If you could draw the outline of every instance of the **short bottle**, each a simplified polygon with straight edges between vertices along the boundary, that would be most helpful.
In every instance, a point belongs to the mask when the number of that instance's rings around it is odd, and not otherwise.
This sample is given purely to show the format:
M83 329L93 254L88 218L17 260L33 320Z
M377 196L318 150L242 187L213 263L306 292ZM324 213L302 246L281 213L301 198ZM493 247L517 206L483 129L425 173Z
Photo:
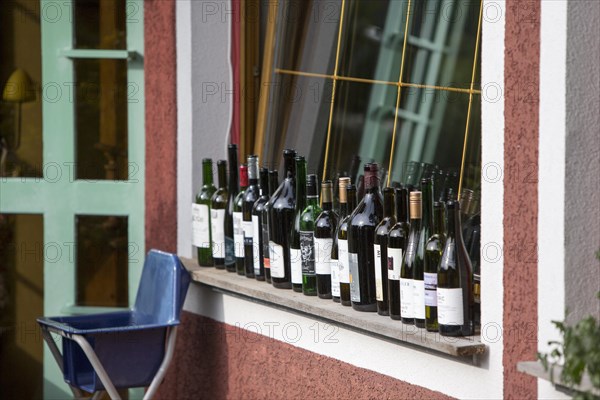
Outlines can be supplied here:
M242 224L244 239L244 258L245 274L247 278L255 278L254 269L254 261L255 257L254 246L254 227L252 219L252 213L255 201L260 197L259 176L259 161L258 156L254 155L247 156L248 168L248 179L249 183L244 193L242 208Z
M387 255L388 259L388 287L389 309L389 315L391 319L397 320L401 320L401 307L400 284L401 269L409 235L408 202L408 189L400 187L395 189L395 212L397 220L396 224L392 227L388 235Z
M340 287L340 301L343 306L351 306L349 263L348 244L348 225L353 211L356 207L357 200L356 197L356 190L355 186L350 184L350 178L340 178L339 184L340 194L340 216L341 221L337 230L338 244L338 263Z
M234 223L234 238L236 271L238 275L245 275L244 231L243 218L243 212L244 194L248 184L247 166L243 164L239 166L240 184L240 190L235 200L234 205L233 219Z
M198 264L201 266L214 266L212 254L211 237L211 230L210 211L211 199L214 193L217 189L213 184L213 178L212 159L206 158L202 160L203 178L203 185L196 197L195 202L192 206L192 217L193 245L197 247Z
M302 266L302 291L304 295L311 296L317 296L317 291L315 261L315 249L314 236L315 222L318 216L322 211L318 203L318 180L316 174L311 174L307 176L306 191L307 195L306 200L306 205L300 219L300 243Z
M224 160L219 160L217 164L219 189L213 194L211 200L211 223L212 251L215 268L220 269L225 269L225 218L228 194L227 185L227 162Z
M315 222L314 238L315 254L315 268L317 284L317 294L319 298L326 299L332 299L332 263L333 241L338 220L337 214L333 209L333 184L329 179L322 183L321 195L322 211L317 218Z
M302 214L306 205L306 159L302 156L295 156L296 180L296 200L294 214L294 221L290 233L290 255L291 277L292 289L296 292L302 292L302 262L300 242L301 231L300 222Z
M426 325L426 329L431 332L438 332L437 291L437 272L443 251L445 242L444 217L444 205L439 202L434 202L433 222L434 224L433 234L426 244L424 263L425 308Z
M375 227L379 224L383 216L382 198L379 185L378 168L378 163L367 163L364 168L364 197L354 211L348 224L348 245L350 272L350 283L352 307L358 311L373 312L377 311L375 287L375 269L373 247Z
M438 269L438 285L437 292L438 314L438 328L441 336L468 336L474 334L473 308L474 310L473 282L471 262L463 241L459 212L460 208L459 202L455 200L449 200L447 204L448 218L448 226L447 237L442 256Z
M388 274L388 255L387 246L389 232L396 222L394 211L394 189L390 187L383 188L383 218L379 225L375 228L374 247L375 269L376 297L377 301L377 311L379 315L388 316L389 312Z
M253 261L254 275L257 280L261 281L265 281L264 254L263 231L262 218L262 214L269 199L268 190L269 173L268 168L260 168L260 195L254 204L252 211L253 237Z

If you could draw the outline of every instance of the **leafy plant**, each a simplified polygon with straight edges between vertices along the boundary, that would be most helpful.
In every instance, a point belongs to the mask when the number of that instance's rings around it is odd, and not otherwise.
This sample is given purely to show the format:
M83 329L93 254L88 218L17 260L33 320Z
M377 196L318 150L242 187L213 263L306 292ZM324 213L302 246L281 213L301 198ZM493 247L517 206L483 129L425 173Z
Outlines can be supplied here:
M560 377L561 383L573 390L575 386L580 384L583 376L586 371L594 389L600 390L600 324L593 316L588 316L572 326L567 325L563 322L551 321L561 333L562 341L552 341L547 344L554 347L549 354L543 353L538 353L538 357L546 371L550 371L552 380L554 367L562 360L563 368ZM599 399L592 392L577 392L574 399ZM600 250L595 255L600 260ZM600 300L600 292L597 295Z

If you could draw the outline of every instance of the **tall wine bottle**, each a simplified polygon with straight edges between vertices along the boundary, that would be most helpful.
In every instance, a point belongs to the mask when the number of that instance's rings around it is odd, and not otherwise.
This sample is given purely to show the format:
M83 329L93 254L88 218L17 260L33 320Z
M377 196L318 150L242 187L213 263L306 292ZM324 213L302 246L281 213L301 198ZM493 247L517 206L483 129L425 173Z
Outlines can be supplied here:
M262 218L262 214L269 199L268 190L269 173L268 168L260 168L260 196L254 204L252 211L253 237L253 265L255 278L260 281L265 281L264 258L265 258L264 251L263 233Z
M447 202L448 218L448 228L447 237L442 256L438 269L438 287L437 291L438 309L438 326L440 334L444 336L464 336L473 335L474 331L473 313L474 303L472 280L472 269L470 260L463 241L459 212L460 206L458 201L452 200Z
M244 233L243 218L243 212L244 194L248 184L247 166L243 164L239 166L240 180L240 190L234 202L234 210L233 214L234 224L234 234L235 256L236 271L238 275L245 275Z
M338 187L337 193L339 214L337 223L334 228L332 245L331 260L331 288L332 298L334 302L340 302L340 274L339 251L339 242L338 235L340 226L343 220L348 213L347 206L347 200L346 187L349 183L349 178L340 175L337 177ZM342 203L340 192L342 191L339 188L344 185L344 198Z
M421 205L422 195L420 191L412 191L409 196L410 212L410 227L408 241L401 269L400 282L401 310L401 319L403 323L413 325L415 321L414 292L413 276L421 229L421 220L422 216Z
M333 242L338 221L338 217L333 208L333 183L328 180L322 183L321 199L322 205L322 210L315 223L314 237L315 255L315 268L317 284L317 293L319 298L328 299L332 299L332 270L333 264L332 260L333 246Z
M389 232L396 223L396 219L394 213L394 189L390 187L383 188L383 218L379 225L375 228L374 247L375 271L376 294L377 304L377 311L379 315L389 316L388 272L388 255L387 246Z
M272 198L272 205L269 209L269 232L270 250L271 276L273 286L277 288L288 289L292 288L291 281L290 254L289 249L289 238L294 216L294 211L296 198L295 193L295 168L294 159L297 153L293 150L287 149L283 151L285 178L275 193Z
M318 180L316 174L311 174L307 176L306 191L307 195L306 200L306 206L300 218L300 244L302 264L302 291L304 295L311 296L317 296L315 261L314 232L315 220L322 211L318 203Z
M433 208L433 181L429 178L425 178L421 180L421 186L422 200L421 204L422 216L422 222L418 245L413 268L413 298L415 325L420 328L425 328L425 320L426 316L425 307L424 269L425 250L427 242L431 236L433 231L433 222L432 218Z
M382 197L379 186L378 169L377 163L366 163L364 169L364 197L354 211L348 224L348 245L350 272L350 285L352 306L355 310L373 312L377 311L375 287L375 269L373 247L375 227L379 224L383 215Z
M214 264L217 269L225 269L225 234L224 230L225 224L225 218L228 194L227 187L227 163L224 159L217 162L218 178L219 187L213 195L211 199L211 223L212 245L212 251Z
M340 287L340 300L342 305L351 307L348 248L348 241L347 237L348 225L352 213L356 206L356 188L350 184L350 178L340 178L339 184L340 208L340 222L337 230L338 246L338 263Z
M444 247L445 242L444 217L444 205L436 201L434 204L433 220L434 224L433 234L428 241L425 248L424 269L425 305L426 329L432 332L438 332L437 291L437 271Z
M388 284L389 312L390 318L397 320L401 320L401 307L400 284L401 269L404 255L408 241L409 234L408 209L408 188L397 188L395 191L395 212L397 220L396 224L392 227L388 235L388 244L387 248L388 264Z
M295 156L296 178L296 200L293 225L290 234L290 251L291 277L292 289L297 292L302 292L302 263L300 243L300 219L306 205L306 162L303 156Z
M228 272L236 272L235 257L234 234L234 223L233 216L235 200L239 190L238 165L237 144L230 144L228 147L229 181L228 197L224 221L225 245L225 267Z
M213 184L213 178L212 159L206 158L202 160L203 172L203 185L196 197L195 202L192 206L193 227L193 243L197 248L198 265L202 266L214 266L211 244L210 207L212 196L216 190Z
M258 156L254 155L247 156L249 186L245 189L242 206L242 224L244 235L244 256L245 274L247 278L255 278L254 271L254 259L256 255L254 253L254 228L252 218L252 211L256 200L260 197Z
M278 170L271 170L269 173L269 181L268 185L269 199L265 205L261 215L262 227L263 258L264 270L265 278L266 282L271 283L270 253L269 244L269 210L271 206L271 200L275 191L279 185L278 178Z

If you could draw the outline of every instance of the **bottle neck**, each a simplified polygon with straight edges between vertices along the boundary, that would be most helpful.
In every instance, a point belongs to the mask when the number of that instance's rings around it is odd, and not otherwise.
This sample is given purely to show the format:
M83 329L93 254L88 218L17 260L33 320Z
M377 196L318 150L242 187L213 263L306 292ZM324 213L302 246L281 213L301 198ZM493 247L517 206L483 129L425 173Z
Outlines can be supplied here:
M274 172L269 174L269 183L268 187L269 197L273 196L279 184L278 179L278 175L277 171L272 171Z
M348 206L347 202L342 202L344 203L340 203L340 219L342 219L346 216L348 215Z
M427 184L422 185L422 217L424 228L429 230L430 232L434 229L433 224L433 194L432 181L427 179Z
M404 189L400 191L400 197L398 200L397 220L400 222L408 223L408 190Z
M456 232L457 224L458 222L458 227L460 227L460 218L458 212L458 210L454 209L448 209L447 221L448 227L447 231L447 235L449 239L456 239Z
M212 161L210 162L203 162L203 185L206 186L212 186L213 184L213 178Z
M347 207L347 214L349 214L353 212L357 205L356 195L356 191L354 190L349 190L347 193L348 198Z
M295 174L296 172L296 210L301 212L305 208L307 200L306 193L306 161L302 160L298 160L296 163Z
M386 190L385 192L384 190L383 204L384 218L389 217L393 217L394 215L394 194L393 190Z
M284 156L284 170L285 178L283 179L294 179L296 174L296 171L294 157L293 155L288 155Z
M226 188L227 184L227 182L226 163L223 162L218 165L218 172L219 188Z
M435 208L434 213L434 227L433 234L437 234L439 235L444 234L445 231L444 226L444 210L443 206L440 206Z
M322 188L321 199L322 204L321 206L322 210L329 211L331 211L333 207L332 201L333 197L333 191L331 186L326 186L325 184Z
M239 190L239 182L238 167L237 152L237 148L233 147L229 147L229 191L230 195L235 195Z
M269 176L268 171L266 168L260 171L260 192L261 196L267 196L268 194L268 186Z

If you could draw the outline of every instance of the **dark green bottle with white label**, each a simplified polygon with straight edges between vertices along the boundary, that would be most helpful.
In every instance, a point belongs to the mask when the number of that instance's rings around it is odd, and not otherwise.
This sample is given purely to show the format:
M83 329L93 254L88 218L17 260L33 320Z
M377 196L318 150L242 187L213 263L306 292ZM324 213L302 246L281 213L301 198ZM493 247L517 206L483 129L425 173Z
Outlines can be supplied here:
M306 206L300 218L300 249L302 264L302 293L309 296L316 296L317 292L315 262L314 232L315 222L318 216L322 211L318 203L318 189L317 191L318 180L316 174L310 174L307 178L306 189L307 197Z
M203 185L196 197L195 202L192 207L192 213L193 221L192 225L193 235L193 243L197 248L198 265L203 266L214 266L214 261L212 255L210 209L211 199L215 191L217 190L213 183L213 176L212 159L206 158L202 160L203 180Z

